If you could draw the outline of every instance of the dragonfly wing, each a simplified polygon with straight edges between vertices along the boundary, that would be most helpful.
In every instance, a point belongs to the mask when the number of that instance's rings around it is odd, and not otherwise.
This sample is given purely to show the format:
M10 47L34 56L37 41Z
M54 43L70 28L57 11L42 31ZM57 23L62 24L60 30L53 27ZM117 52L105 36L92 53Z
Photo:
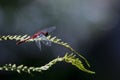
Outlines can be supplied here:
M41 42L47 46L51 46L51 41L47 40L42 40Z
M48 32L49 33L55 30L57 28L54 26L52 27L51 27L41 30L43 32Z
M35 40L35 42L39 49L41 50L41 42L39 40Z
M41 33L39 37L41 38L41 42L47 46L51 46L51 41L47 39L48 38L44 35L42 34Z

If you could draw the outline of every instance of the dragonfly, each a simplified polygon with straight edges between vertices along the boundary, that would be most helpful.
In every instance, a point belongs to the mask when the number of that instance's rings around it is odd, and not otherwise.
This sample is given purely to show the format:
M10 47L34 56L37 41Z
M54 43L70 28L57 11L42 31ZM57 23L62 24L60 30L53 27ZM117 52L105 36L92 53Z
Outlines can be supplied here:
M56 28L57 27L53 26L48 28L43 29L38 32L34 34L28 38L17 42L16 44L19 45L26 42L31 39L35 39L35 42L41 51L41 43L42 43L47 46L51 46L51 41L47 39L47 35L48 36L50 32L54 31ZM39 40L40 37L41 40Z

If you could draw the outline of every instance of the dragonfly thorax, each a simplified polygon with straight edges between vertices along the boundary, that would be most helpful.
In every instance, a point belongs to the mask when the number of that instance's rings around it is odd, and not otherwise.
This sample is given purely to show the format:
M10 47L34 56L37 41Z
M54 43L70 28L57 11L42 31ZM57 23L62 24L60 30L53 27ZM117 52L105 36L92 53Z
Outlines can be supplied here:
M42 34L46 36L48 35L48 32L41 32L43 31L39 32L33 35L32 38L35 38Z

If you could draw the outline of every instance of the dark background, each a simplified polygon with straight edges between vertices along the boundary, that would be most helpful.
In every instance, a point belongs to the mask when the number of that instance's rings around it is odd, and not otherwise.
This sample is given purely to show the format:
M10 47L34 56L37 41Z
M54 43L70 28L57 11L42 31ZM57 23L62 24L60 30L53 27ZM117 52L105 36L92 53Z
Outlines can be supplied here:
M25 73L19 74L16 72L12 72L0 71L0 80L120 80L120 62L119 64L120 58L120 11L119 0L64 0L0 0L0 36L5 35L22 35L26 34L31 35L40 30L41 29L54 25L58 28L52 33L51 34L56 36L64 41L68 42L75 50L79 52L87 58L91 64L91 68L90 69L95 71L96 73L97 74L93 75L83 72L79 70L75 67L70 64L64 63L65 62L58 63L52 67L47 71L45 71L41 73L34 73L31 75ZM52 43L52 47L47 47L43 45L42 47L42 51L40 51L34 43L27 43L19 46L15 45L16 41L1 41L0 44L0 63L1 67L2 65L10 63L19 65L22 64L29 66L41 66L47 63L58 56L63 56L67 50L62 47L58 45Z

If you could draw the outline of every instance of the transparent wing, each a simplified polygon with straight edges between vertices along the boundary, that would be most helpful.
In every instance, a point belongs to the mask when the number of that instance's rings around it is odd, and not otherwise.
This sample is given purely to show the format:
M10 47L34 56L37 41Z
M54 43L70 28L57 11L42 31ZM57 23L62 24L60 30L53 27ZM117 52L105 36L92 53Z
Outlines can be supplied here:
M51 41L45 40L40 41L47 46L51 46Z
M46 38L47 37L42 34L41 34L36 38L35 42L39 49L41 50L41 42L47 46L51 46L51 41L50 41ZM38 39L41 38L41 40Z
M42 34L41 33L39 37L41 38L41 42L47 46L51 46L51 41L49 41L45 35Z
M41 50L41 44L40 40L35 40L35 42L39 49ZM39 38L38 36L37 38Z
M55 26L51 26L53 27L46 28L40 31L44 32L48 32L49 33L55 30L57 28Z

